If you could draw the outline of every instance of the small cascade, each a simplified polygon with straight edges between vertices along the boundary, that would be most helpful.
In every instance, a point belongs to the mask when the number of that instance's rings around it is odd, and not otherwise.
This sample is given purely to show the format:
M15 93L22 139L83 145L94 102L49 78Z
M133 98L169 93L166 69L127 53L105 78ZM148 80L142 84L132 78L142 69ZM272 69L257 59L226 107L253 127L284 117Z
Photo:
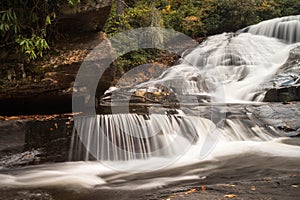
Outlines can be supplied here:
M173 156L179 149L174 144L180 141L187 141L191 144L195 144L199 139L203 140L207 134L215 128L214 124L203 118L189 116L181 117L173 115L169 115L153 114L149 115L127 114L112 114L110 115L98 115L95 117L82 117L76 120L78 123L76 126L79 140L85 144L86 152L84 159L89 161L91 155L98 160L126 160L143 159L155 156ZM71 154L71 159L81 159L82 153L80 150L79 152Z
M300 15L296 15L298 16L290 16L279 18L272 19L270 20L264 21L255 25L253 25L241 30L241 32L248 32L253 34L262 35L270 37L274 37L288 42L289 43L293 43L300 42Z
M131 114L121 114L99 115L93 117L89 116L77 118L77 139L73 145L74 152L70 153L70 160L129 160L144 159L154 157L172 157L180 155L192 146L198 146L200 150L205 142L218 137L219 142L240 141L266 141L276 136L276 134L262 126L262 128L248 118L239 119L237 118L225 120L224 127L218 128L211 120L197 116L189 116L182 113L181 115L165 115L161 114L141 115L133 113ZM87 145L78 148L81 142Z

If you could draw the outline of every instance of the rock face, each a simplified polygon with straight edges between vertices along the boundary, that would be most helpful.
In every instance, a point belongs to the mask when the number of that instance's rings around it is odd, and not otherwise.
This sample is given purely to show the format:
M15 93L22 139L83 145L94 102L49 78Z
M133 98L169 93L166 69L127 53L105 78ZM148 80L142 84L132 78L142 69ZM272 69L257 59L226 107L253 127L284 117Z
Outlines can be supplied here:
M280 102L295 101L299 101L300 99L300 46L296 47L290 51L290 53L289 57L286 62L278 71L275 75L275 76L272 80L272 82L269 82L270 88L266 93L264 100L264 101L269 102ZM273 88L271 88L272 86L271 85L273 84Z
M44 56L45 63L38 63L39 68L50 68L50 71L46 73L44 78L39 81L24 81L20 83L5 85L6 84L0 85L0 115L50 114L64 113L68 113L72 112L72 102L73 86L79 69L82 63L94 47L103 42L108 45L110 44L104 34L98 33L93 33L89 41L81 41L82 43L65 43L67 44L60 43L61 47L57 47L58 49L67 48L63 53L59 53L59 56L51 55ZM100 96L110 87L113 80L115 71L114 66L110 66L99 79L97 93L96 95ZM99 55L102 53L103 57L110 56L110 52L99 51ZM85 94L81 94L77 97L80 102L85 100ZM93 63L97 62L101 63L104 58L98 57Z
M102 30L105 23L109 15L112 3L112 0L82 0L80 4L76 5L75 7L71 7L67 5L62 6L61 10L62 14L58 21L58 30L61 32L74 34L84 32L89 32L98 31Z
M110 44L104 33L100 32L109 16L112 3L112 0L81 0L81 3L73 7L67 4L61 6L61 14L57 20L57 27L59 32L66 37L62 40L57 40L55 45L51 46L52 52L44 56L42 62L31 63L39 68L43 77L43 69L47 72L42 80L36 80L32 79L19 81L15 83L7 82L0 85L0 115L38 114L68 113L72 112L72 99L73 85L78 71L82 63L90 52L98 45L103 42ZM100 97L110 85L114 78L115 70L113 66L106 70L102 77L99 77L99 85L97 93ZM112 52L101 52L104 57ZM84 97L80 96L80 102ZM101 61L102 57L96 59Z
M0 120L0 168L9 168L19 166L23 166L48 162L56 162L68 160L68 153L70 146L71 137L73 129L73 115L53 115L51 116L29 116L22 118L13 119Z
M296 101L300 101L300 86L291 86L289 87L275 88L271 89L267 92L265 96L264 101L269 102L283 102Z

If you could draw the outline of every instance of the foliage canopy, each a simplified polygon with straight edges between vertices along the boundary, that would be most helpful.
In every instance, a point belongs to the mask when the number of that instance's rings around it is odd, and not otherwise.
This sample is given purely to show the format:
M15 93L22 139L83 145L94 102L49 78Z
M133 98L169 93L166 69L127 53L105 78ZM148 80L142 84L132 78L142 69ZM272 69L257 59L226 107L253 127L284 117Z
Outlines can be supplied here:
M147 0L113 0L113 5L110 17L106 24L104 31L109 35L113 35L119 32L135 28L151 26L156 26L173 29L195 38L224 32L235 31L246 26L260 22L267 19L289 15L295 15L300 14L300 0L155 0L151 1ZM28 1L18 0L2 0L0 11L0 46L4 49L14 49L17 56L17 62L22 63L26 66L31 61L43 56L43 53L50 48L49 41L55 37L56 33L56 19L59 14L59 6L63 4L68 4L75 7L81 0L32 0ZM145 61L145 58L152 58L158 51L151 50L124 56L127 60L121 65L135 65ZM118 8L122 2L122 9ZM0 58L4 56L0 55Z

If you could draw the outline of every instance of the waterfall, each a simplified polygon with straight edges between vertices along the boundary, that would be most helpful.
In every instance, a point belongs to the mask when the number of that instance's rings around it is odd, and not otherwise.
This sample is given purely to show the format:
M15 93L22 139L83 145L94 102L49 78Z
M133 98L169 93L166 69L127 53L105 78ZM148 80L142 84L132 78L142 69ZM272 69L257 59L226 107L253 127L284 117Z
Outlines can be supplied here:
M17 194L17 199L31 198L80 199L118 199L121 193L123 198L132 198L131 194L139 194L135 198L175 198L194 190L199 194L205 192L202 188L206 185L224 188L229 183L236 182L247 187L258 182L260 191L270 190L260 180L266 177L273 177L265 184L275 184L276 188L280 182L287 183L283 191L296 190L293 180L299 179L300 143L296 138L283 137L285 133L281 133L269 124L285 123L290 118L299 118L299 104L282 105L277 107L271 104L263 105L259 103L263 98L265 91L276 77L282 79L281 74L275 74L279 71L286 73L286 68L290 72L295 68L299 74L298 50L290 54L296 62L287 61L290 50L299 45L299 27L299 15L266 21L247 28L237 33L225 33L210 37L196 48L184 52L179 64L169 68L158 77L129 88L111 88L102 100L111 106L111 114L97 114L74 113L74 129L71 143L70 160L75 162L54 163L2 171L0 175L2 192L12 198ZM136 92L143 94L147 92L158 93L167 88L173 95L169 102L136 104L130 109L130 95ZM168 185L175 185L177 189L158 190L154 196L148 196L149 192ZM128 102L113 98L119 93L129 95ZM215 193L221 198L225 193L222 188L221 193ZM272 122L264 123L264 117ZM141 107L145 112L138 113ZM189 184L185 187L182 183Z
M278 135L273 131L268 129L262 125L258 126L257 122L248 117L240 119L238 118L226 119L222 128L217 127L213 120L198 116L186 115L187 114L175 115L152 114L146 116L133 113L121 114L98 115L94 117L88 116L81 117L76 120L78 129L78 140L86 145L84 147L76 148L70 155L70 160L129 160L144 159L154 157L172 157L180 155L194 145L200 148L204 148L206 142L217 140L224 143L232 141L267 141Z
M145 94L145 87L152 91L159 91L162 86L174 94L180 105L174 113L178 114L150 113L143 114L129 113L124 113L77 117L75 124L77 136L73 136L73 144L80 142L85 145L73 145L70 159L77 160L130 160L145 159L155 157L170 157L181 155L190 148L197 147L198 151L206 151L218 142L225 143L233 141L266 141L279 136L272 129L265 127L245 112L240 110L236 111L238 117L228 118L226 111L219 108L217 104L224 105L231 103L250 103L262 101L267 87L266 82L271 82L275 73L286 63L290 50L296 47L299 40L299 22L300 16L291 16L266 21L246 28L236 33L228 33L212 36L195 48L184 53L178 64L167 69L157 78L138 84L126 90L131 94L140 90ZM115 89L110 91L112 101L114 94L122 90L117 84ZM196 103L196 108L192 109L184 107L185 103ZM192 102L182 102L188 96L195 97ZM112 106L122 106L117 100ZM206 104L201 107L199 103Z
M241 30L241 32L248 32L253 34L262 35L270 37L274 37L288 42L289 43L293 43L300 42L300 15L296 15L298 16L290 16L268 20L246 28Z
M214 97L214 101L223 102L261 101L264 93L264 88L260 88L262 83L272 78L272 75L285 63L290 51L294 46L294 44L288 45L277 39L263 36L253 35L249 33L244 33L237 35L230 33L223 34L209 37L207 40L181 59L181 64L172 67L165 71L161 76L156 79L137 85L136 88L148 87L158 85L162 85L172 89L176 94L183 95L199 95L203 96L208 95Z

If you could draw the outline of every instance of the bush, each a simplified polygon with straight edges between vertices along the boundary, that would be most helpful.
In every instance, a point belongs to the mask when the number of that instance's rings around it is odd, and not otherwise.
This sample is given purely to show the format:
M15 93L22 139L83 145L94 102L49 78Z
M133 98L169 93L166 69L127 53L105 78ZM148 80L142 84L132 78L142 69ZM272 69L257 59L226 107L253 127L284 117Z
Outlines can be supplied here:
M173 29L195 38L199 37L203 37L224 32L231 32L259 22L267 19L289 15L299 14L300 4L298 0L204 0L200 1L190 0L155 0L151 2L147 0L127 0L124 12L118 15L116 14L117 6L117 0L115 0L112 9L111 15L105 27L105 32L112 36L117 33L135 28L151 26L156 26ZM146 63L151 58L156 56L159 51L141 51L129 53L123 56L115 63L120 70L126 71L135 66Z
M242 28L259 22L267 19L289 15L300 14L300 1L296 0L204 0L200 1L188 0L155 0L150 3L146 0L142 0L136 1L133 0L124 2L128 2L123 14L116 16L116 5L112 11L112 14L106 27L105 31L110 34L114 34L120 31L151 25L151 13L154 7L158 12L162 21L160 23L160 27L171 28L193 37L201 37L218 33L235 31Z
M56 14L57 9L60 4L66 3L73 5L80 2L80 0L54 0L50 1L40 0L23 1L19 0L3 0L1 9L0 14L0 35L1 41L0 46L6 48L16 48L16 53L20 56L20 60L29 63L30 61L42 56L45 50L50 49L47 41L50 37L47 37L48 33L52 31L51 26L55 21L57 13Z

